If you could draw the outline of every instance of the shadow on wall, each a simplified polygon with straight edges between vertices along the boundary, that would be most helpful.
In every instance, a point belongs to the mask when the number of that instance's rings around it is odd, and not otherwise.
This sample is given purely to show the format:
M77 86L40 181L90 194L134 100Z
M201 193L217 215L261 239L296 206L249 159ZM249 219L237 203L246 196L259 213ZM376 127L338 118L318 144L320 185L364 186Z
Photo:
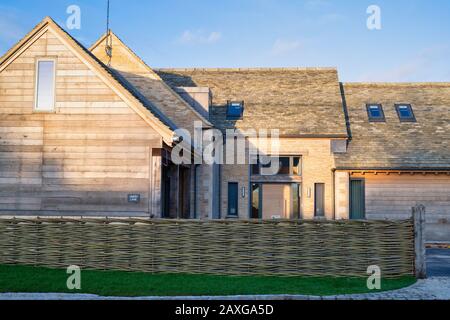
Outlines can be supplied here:
M177 87L198 87L197 83L189 76L184 75L180 74L173 74L168 72L160 71L157 73L159 74L161 78L163 78L166 83L169 82L172 88Z

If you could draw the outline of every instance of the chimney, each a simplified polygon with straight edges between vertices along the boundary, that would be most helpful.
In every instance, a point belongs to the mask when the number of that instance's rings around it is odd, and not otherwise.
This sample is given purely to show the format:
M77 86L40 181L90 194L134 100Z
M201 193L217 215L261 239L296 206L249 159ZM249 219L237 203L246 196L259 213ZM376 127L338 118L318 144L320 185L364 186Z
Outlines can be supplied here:
M209 117L209 109L211 102L211 95L209 87L178 87L174 90L188 103L199 113L203 116L208 119Z

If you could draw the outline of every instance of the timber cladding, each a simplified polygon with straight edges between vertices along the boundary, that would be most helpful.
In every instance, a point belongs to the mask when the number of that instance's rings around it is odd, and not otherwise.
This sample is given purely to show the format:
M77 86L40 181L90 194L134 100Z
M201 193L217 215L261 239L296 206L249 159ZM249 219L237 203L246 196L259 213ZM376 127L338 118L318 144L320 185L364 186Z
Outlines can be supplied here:
M383 277L395 277L414 274L414 228L412 220L394 221L206 221L180 220L116 219L56 219L32 219L2 218L0 222L0 264L16 264L62 268L75 264L86 269L136 271L155 273L172 273L238 275L317 276L358 276L367 277L367 268L372 265L380 266Z
M44 213L51 216L54 212L65 214L77 213L101 215L105 212L115 212L119 214L149 216L150 182L151 150L161 148L161 136L153 129L71 50L50 29L42 35L0 73L0 210L2 214L17 214L23 211ZM33 111L36 62L37 57L56 57L56 100L54 112L40 113ZM141 195L141 203L129 203L127 196L131 193Z

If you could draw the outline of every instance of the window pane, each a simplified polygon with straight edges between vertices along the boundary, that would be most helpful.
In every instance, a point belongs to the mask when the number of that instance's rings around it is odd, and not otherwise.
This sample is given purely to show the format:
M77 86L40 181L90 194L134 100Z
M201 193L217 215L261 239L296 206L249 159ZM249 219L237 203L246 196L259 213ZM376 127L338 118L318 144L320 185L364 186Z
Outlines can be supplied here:
M367 108L369 116L369 120L384 121L384 114L381 105L368 105Z
M227 117L230 118L235 118L239 119L242 117L243 113L243 103L237 102L232 102L228 104L227 111Z
M325 184L321 183L316 183L315 186L314 202L315 204L315 216L318 217L324 217L325 215L325 209L324 205L325 201Z
M414 122L415 120L415 119L411 105L396 105L397 110L399 117L401 121L407 121Z
M262 216L260 211L261 207L260 200L260 195L261 189L259 184L252 184L252 203L251 218L254 219L258 219Z
M36 86L37 90L36 110L52 111L54 108L54 61L38 61L38 69L37 82Z
M252 175L259 175L260 173L259 164L252 164L251 166L252 170L251 168Z
M372 107L371 106L370 111L372 117L377 117L375 118L381 117L381 113L378 107Z
M299 184L293 184L292 187L293 207L293 218L295 219L299 219L300 217L300 205L301 189Z
M228 215L231 216L237 216L238 214L238 183L229 183L228 186Z
M399 109L400 114L402 117L406 117L407 118L411 117L411 113L409 108L406 106L400 106Z
M259 157L251 157L251 174L254 175L259 175L260 173L260 164Z
M288 157L280 157L279 160L279 173L277 174L285 175L289 175L290 173L290 158Z
M300 157L294 157L293 160L293 175L301 175L301 164Z

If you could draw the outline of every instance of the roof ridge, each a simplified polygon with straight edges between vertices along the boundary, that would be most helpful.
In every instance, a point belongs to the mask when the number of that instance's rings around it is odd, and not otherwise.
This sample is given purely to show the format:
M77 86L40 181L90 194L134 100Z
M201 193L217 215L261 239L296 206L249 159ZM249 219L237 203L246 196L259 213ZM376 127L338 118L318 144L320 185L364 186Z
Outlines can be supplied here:
M232 72L241 71L337 71L337 67L256 67L254 68L250 67L228 68L205 68L199 67L201 68L153 68L153 70L161 72L167 71L171 71L173 72L178 71L182 72L183 71L203 71L207 72L228 71Z
M9 58L13 57L16 52L23 46L27 44L36 34L47 27L51 28L70 45L72 49L79 52L79 54L85 54L92 66L98 68L99 72L114 82L124 93L128 94L131 99L136 101L142 109L146 109L155 121L156 125L163 131L162 136L168 138L170 131L173 135L173 131L177 128L172 126L172 124L163 117L159 115L160 111L153 105L149 105L141 99L141 97L131 90L128 83L114 74L110 68L109 68L98 59L90 52L77 40L51 18L47 16L39 23L24 37L3 56L0 61L0 68L7 63Z
M414 86L450 86L450 82L343 82L344 85L349 86L395 86L399 87Z
M149 101L139 92L122 76L107 66L101 61L90 51L69 33L60 26L53 20L49 17L46 17L45 20L50 21L69 37L73 41L83 50L101 67L115 79L117 83L123 87L126 90L135 98L147 109L153 114L165 125L170 129L173 130L177 129L177 126L157 108L154 104ZM152 109L150 111L149 107Z
M95 43L91 45L88 51L95 56L92 52L99 45L104 41L109 34L111 35L117 39L133 57L135 57L153 76L157 77L170 93L177 99L193 112L204 124L208 126L212 126L211 122L194 109L175 92L174 92L172 88L165 83L153 68L148 65L143 59L122 40L115 32L111 30L110 33L104 33ZM139 91L138 88L134 90ZM130 86L134 87L131 83ZM143 95L139 92L143 98ZM160 112L164 114L161 110ZM174 125L173 121L169 120L173 123ZM149 103L148 99L146 99Z

